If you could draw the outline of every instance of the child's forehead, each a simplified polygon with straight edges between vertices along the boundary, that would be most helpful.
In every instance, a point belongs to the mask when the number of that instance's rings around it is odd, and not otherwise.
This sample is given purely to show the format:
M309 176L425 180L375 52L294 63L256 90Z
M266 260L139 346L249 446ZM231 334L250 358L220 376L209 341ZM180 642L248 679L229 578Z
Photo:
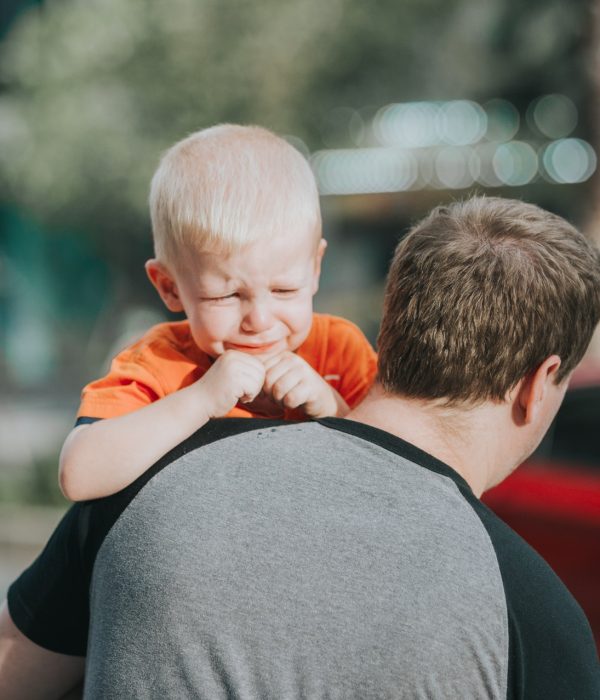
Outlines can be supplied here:
M301 276L308 269L312 269L319 242L312 234L299 237L282 236L275 239L258 240L230 249L219 246L206 246L199 250L191 250L182 256L182 272L198 277L214 277L230 279L237 278L249 278Z
M261 257L266 261L271 258L292 255L303 257L308 257L316 254L321 237L320 228L303 226L305 227L292 227L287 230L271 235L258 236L248 241L228 243L224 240L205 241L195 248L186 246L180 253L181 260L190 260L196 263L213 261L213 265L229 260L242 260L246 258Z

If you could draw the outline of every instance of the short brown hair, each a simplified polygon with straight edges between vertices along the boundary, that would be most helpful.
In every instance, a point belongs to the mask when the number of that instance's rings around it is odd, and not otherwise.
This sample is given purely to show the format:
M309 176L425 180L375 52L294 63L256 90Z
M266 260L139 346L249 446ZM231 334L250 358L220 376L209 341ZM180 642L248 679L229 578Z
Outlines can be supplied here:
M600 253L583 235L562 218L531 204L500 198L479 197L435 209L409 232L397 247L387 281L382 324L378 340L380 383L387 392L421 399L445 399L447 405L505 399L507 392L554 353L562 358L556 381L564 379L582 358L600 316Z

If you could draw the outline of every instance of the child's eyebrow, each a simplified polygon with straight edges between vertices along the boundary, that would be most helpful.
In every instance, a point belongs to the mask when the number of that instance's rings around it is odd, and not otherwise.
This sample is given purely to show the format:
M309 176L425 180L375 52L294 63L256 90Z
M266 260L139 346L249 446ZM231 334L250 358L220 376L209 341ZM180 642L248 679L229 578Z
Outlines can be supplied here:
M273 278L272 284L275 284L283 286L297 286L303 283L309 275L304 271L295 272L283 273Z
M233 289L213 289L209 290L198 290L198 298L209 298L225 296L233 293L237 290Z
M220 296L233 292L237 287L233 284L224 282L221 284L217 284L198 286L195 291L198 296L203 297L209 297Z

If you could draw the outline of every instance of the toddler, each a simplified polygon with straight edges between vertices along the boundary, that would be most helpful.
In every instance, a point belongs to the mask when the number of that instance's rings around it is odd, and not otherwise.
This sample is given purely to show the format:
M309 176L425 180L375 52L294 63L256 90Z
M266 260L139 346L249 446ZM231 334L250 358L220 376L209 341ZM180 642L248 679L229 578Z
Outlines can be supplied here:
M130 484L159 458L214 417L268 417L289 419L342 416L363 399L376 373L376 354L358 328L347 320L311 311L326 243L322 238L318 193L312 172L305 158L283 139L264 129L252 126L219 125L193 134L166 151L152 180L150 201L155 257L146 263L146 273L169 311L185 313L186 320L159 324L114 359L108 375L84 387L76 425L67 438L60 455L60 484L65 495L72 500L85 500L110 495Z

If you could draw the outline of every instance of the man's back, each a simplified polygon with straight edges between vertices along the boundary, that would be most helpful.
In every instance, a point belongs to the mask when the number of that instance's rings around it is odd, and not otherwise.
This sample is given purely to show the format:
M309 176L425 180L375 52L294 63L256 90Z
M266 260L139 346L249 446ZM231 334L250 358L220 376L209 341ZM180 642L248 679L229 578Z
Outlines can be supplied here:
M438 460L388 433L350 421L328 419L320 423L282 424L266 421L216 421L165 457L143 480L111 499L82 507L71 528L84 544L72 566L88 568L91 576L91 616L85 697L322 698L416 698L593 697L599 686L594 644L583 614L552 572L524 543L477 500L462 477ZM87 622L72 600L55 601L51 591L43 603ZM14 619L20 618L18 594L26 581L15 586L9 598Z

